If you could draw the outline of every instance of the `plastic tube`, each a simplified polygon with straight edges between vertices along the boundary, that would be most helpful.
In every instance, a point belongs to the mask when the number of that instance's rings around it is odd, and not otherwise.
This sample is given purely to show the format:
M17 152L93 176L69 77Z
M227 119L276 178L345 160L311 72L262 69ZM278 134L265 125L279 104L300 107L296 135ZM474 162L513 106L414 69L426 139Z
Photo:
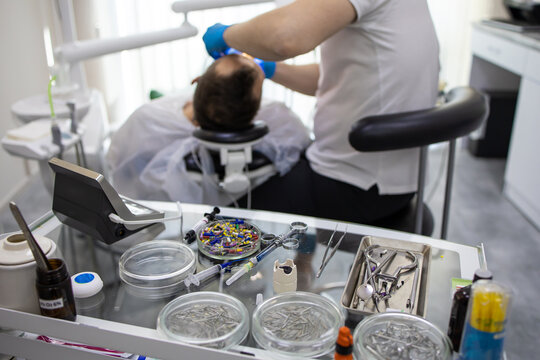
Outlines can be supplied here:
M235 273L226 281L226 285L230 286L233 283L238 279L248 272L248 271L255 265L251 263L251 259L250 262L249 262L246 264Z
M56 80L56 76L52 76L48 84L48 90L47 95L48 93L48 98L50 109L51 117L53 120L56 116L55 115L53 103L52 98L52 93L51 91L52 87L52 83Z
M222 270L230 266L234 263L243 259L236 259L238 260L233 260L226 263L216 265L206 269L198 273L194 274L189 274L187 278L184 281L185 286L188 287L192 284L199 286L201 282L214 275L218 273Z

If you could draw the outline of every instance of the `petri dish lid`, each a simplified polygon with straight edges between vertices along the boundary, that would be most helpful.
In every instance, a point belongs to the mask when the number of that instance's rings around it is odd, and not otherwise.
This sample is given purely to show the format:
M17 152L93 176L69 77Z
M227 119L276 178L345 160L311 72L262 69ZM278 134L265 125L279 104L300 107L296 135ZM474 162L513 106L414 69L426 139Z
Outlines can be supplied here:
M121 279L127 286L128 291L142 297L151 298L159 298L172 295L182 289L181 285L184 279L195 271L196 265L196 260L194 252L187 246L177 241L167 240L154 240L136 245L127 250L121 257L119 261L119 274Z
M160 311L157 321L158 332L168 338L185 343L218 349L226 349L239 344L244 340L249 332L249 313L244 304L237 299L229 295L215 292L197 292L181 296L170 302Z
M258 306L253 314L252 323L252 335L258 345L267 350L287 356L317 357L328 353L333 350L339 329L344 324L344 316L342 312L334 302L318 294L302 292L286 292L269 299Z
M393 354L400 353L400 359L452 359L452 350L449 338L434 325L421 317L404 313L383 313L369 316L358 324L353 335L354 347L354 355L356 359L369 359L392 358ZM414 343L414 346L408 347L403 344Z

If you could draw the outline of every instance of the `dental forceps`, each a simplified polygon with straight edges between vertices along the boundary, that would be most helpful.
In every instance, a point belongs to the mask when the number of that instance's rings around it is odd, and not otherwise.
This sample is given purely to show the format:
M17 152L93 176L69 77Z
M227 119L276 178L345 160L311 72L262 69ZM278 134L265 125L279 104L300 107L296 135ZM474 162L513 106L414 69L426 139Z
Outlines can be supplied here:
M319 278L328 263L334 255L347 233L347 231L348 225L346 225L343 235L340 237L336 244L333 248L327 260L326 258L329 250L332 244L333 237L335 236L337 229L338 225L337 222L334 230L327 244L327 246L324 254L323 257L321 265L316 275L317 278Z
M386 254L386 257L380 262L376 261L371 255L373 249L381 247L378 245L372 245L364 250L364 257L366 265L366 272L368 276L364 283L366 284L371 281L371 289L368 289L371 293L370 297L372 298L376 310L379 312L378 301L381 293L378 287L378 277L384 267L388 264L394 259L398 252L399 251L393 250L389 251L385 249L379 254L381 257ZM372 270L371 263L373 263L376 265ZM367 300L368 299L362 299L364 302L364 307Z
M395 270L393 274L388 274L382 273L378 274L378 277L387 280L391 281L391 285L388 293L390 293L397 284L398 281L402 274L406 273L412 270L417 268L418 264L418 259L416 255L410 251L404 251L405 255L411 260L410 264L400 266ZM368 252L367 256L370 261L374 261Z

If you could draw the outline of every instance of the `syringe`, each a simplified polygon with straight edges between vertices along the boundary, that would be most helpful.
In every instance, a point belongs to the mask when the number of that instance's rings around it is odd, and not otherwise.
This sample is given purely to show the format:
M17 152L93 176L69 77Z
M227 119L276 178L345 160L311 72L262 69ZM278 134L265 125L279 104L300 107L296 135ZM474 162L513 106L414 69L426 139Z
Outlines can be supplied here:
M218 273L223 269L224 269L236 262L243 259L237 259L239 260L228 261L230 262L215 265L200 272L195 274L189 274L187 278L183 280L186 288L193 284L196 286L199 286L201 282Z
M235 282L238 279L248 272L254 267L265 257L274 250L281 246L284 240L287 239L296 234L303 234L307 228L307 224L300 222L292 222L289 230L287 233L280 235L265 249L257 255L253 257L226 281L226 283L228 286Z
M194 274L189 274L187 278L183 280L186 287L187 288L192 284L196 285L194 286L199 286L201 282L215 274L219 273L221 269L221 265L218 264L216 265L206 269L201 272Z
M188 231L185 236L184 239L188 244L192 243L193 241L197 239L197 233L201 231L206 224L211 221L215 221L216 215L220 213L220 209L218 207L214 207L213 211L210 213L205 213L203 218L196 223L191 230Z

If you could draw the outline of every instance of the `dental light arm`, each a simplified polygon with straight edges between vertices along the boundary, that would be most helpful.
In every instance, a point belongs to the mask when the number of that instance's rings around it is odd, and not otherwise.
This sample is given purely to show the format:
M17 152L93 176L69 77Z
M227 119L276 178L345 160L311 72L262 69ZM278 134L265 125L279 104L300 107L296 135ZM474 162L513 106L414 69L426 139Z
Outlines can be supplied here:
M57 47L54 51L54 61L62 65L69 65L69 67L59 66L60 72L69 71L69 78L60 81L56 86L68 89L74 84L79 86L84 94L87 90L86 76L80 62L87 59L142 47L195 36L198 31L194 26L185 21L181 26L176 28L107 39L95 39L83 41L77 41L77 33L74 19L73 0L56 0L57 2L62 31L63 44Z
M169 29L108 39L97 39L82 41L75 41L64 44L55 49L55 56L58 61L68 63L76 62L121 51L134 49L157 44L186 38L196 36L198 32L197 28L190 24L186 19L179 28ZM270 2L273 0L187 0L174 2L171 7L174 12L187 14L188 12L193 11L234 6Z
M174 2L171 6L172 10L177 13L182 13L186 14L191 11L206 10L206 9L221 8L235 6L254 4L269 2L273 2L273 0L183 0Z
M198 30L186 20L179 28L169 29L108 39L95 39L83 41L78 41L64 44L55 49L55 56L59 62L71 63L118 52L171 41L187 38L197 35Z

